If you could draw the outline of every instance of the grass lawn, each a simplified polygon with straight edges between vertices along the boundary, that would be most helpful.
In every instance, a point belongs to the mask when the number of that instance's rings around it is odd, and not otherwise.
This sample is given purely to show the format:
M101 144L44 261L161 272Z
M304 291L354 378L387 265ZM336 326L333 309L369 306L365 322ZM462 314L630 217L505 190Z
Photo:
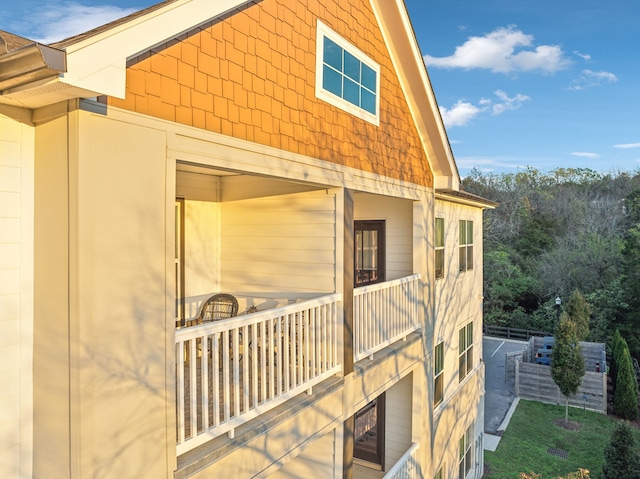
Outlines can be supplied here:
M555 478L577 470L581 467L590 470L592 479L598 476L602 468L604 448L609 441L617 419L597 413L569 407L569 420L579 424L579 429L575 432L555 424L559 421L563 421L565 416L565 406L549 405L531 401L521 400L495 452L485 451L485 465L488 471L484 478L491 479L517 479L520 472L537 472L545 478ZM548 447L568 451L568 458L561 458L547 453ZM636 441L640 444L640 433L636 430Z

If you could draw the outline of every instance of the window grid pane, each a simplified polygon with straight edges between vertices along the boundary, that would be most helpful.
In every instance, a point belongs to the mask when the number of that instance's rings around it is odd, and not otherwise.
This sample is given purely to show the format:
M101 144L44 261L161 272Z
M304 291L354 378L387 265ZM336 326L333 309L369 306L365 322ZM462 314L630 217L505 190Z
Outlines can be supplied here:
M357 57L324 35L323 50L322 88L327 91L360 108L371 114L376 115L377 91L377 71L365 64Z

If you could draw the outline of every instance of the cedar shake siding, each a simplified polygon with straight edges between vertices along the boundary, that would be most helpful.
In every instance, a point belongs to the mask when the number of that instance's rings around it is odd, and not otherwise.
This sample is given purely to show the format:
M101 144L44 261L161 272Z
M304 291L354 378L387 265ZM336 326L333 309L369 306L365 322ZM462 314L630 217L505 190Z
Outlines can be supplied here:
M383 38L369 3L352 0L337 2L266 0L248 4L128 60L126 98L122 100L110 97L108 103L114 106L358 169L425 186L433 186L433 176ZM378 127L316 97L316 31L318 19L380 65L379 87L380 109Z

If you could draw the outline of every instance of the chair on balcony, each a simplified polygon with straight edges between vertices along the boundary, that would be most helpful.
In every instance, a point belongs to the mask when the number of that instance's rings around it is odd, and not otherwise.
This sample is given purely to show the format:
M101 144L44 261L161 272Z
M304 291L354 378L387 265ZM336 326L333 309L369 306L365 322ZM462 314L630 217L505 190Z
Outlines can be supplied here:
M200 324L227 319L237 316L238 312L238 301L233 295L225 293L218 293L207 299L202 305L196 324ZM239 331L239 359L241 360L243 355L242 352L242 333ZM231 336L229 339L229 347L232 357L234 353ZM208 345L209 355L211 352L211 341L209 338Z
M202 323L226 319L237 316L238 312L238 301L233 295L225 293L218 293L207 299L203 304L197 322Z

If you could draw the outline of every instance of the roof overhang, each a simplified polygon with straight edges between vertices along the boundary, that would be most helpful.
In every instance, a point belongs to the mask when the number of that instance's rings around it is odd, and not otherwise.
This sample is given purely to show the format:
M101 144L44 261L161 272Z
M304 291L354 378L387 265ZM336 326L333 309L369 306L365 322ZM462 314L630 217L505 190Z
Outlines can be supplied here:
M103 95L124 98L126 86L126 65L127 59L194 28L194 19L210 20L252 1L246 0L177 0L161 3L142 14L135 14L123 21L117 21L88 33L54 44L58 49L37 44L31 45L20 55L38 55L51 61L55 57L55 65L60 67L59 53L63 56L66 68L41 68L38 74L34 71L31 78L23 74L20 81L11 79L13 71L7 70L8 81L15 81L14 85L0 92L0 103L31 108L37 108L71 98L89 98ZM17 55L21 49L0 56L0 60L7 55ZM6 69L0 64L0 74ZM6 66L17 67L17 62Z
M64 51L44 45L35 42L8 52L6 42L0 37L0 94L4 95L22 86L35 82L54 79L66 71L66 55Z
M434 188L459 189L460 178L426 68L410 19L403 0L370 0L387 46L416 127L422 141L434 178Z
M455 203L486 209L494 209L500 204L498 203L484 198L461 190L443 189L437 189L435 194L436 200L440 200Z

